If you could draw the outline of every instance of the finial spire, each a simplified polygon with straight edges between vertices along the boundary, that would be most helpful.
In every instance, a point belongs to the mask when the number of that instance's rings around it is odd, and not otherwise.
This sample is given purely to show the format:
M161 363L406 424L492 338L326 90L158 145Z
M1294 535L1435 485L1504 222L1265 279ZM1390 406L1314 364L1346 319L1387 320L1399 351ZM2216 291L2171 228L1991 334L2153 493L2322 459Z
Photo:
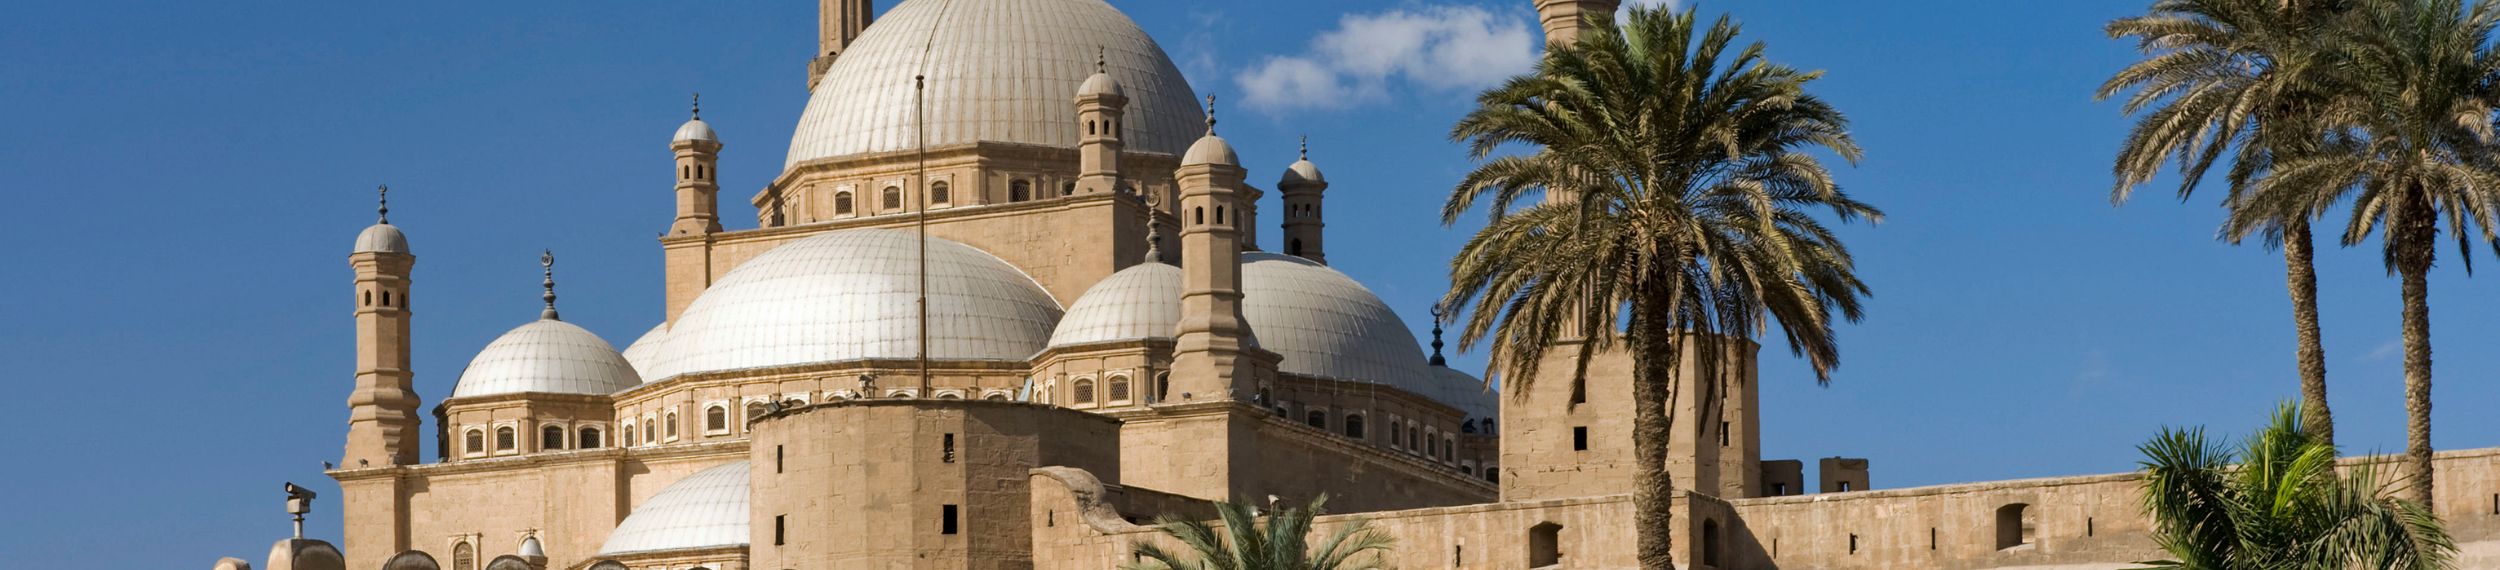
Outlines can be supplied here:
M1213 94L1206 95L1206 114L1207 134L1212 136L1215 132L1215 126L1217 122L1215 111L1216 96Z
M1107 73L1107 50L1103 47L1098 45L1097 52L1097 73Z
M542 320L560 320L556 306L556 300L555 283L552 276L555 259L550 250L542 250L541 262L545 277L543 283L544 291L542 298L546 305L542 313Z
M1443 344L1442 337L1442 325L1448 315L1442 304L1436 303L1430 309L1433 325L1431 330L1432 340L1430 344L1432 351L1428 363L1435 366L1446 366L1446 361L1442 353Z
M695 92L692 96L690 107L690 112L693 119L700 120L700 92Z
M1150 211L1148 215L1149 219L1146 235L1147 248L1142 261L1148 263L1162 263L1162 257L1159 246L1162 229L1159 214Z
M377 192L379 204L378 209L378 224L388 224L387 214L389 210L387 204L387 196L388 188L386 183L378 187Z
M1300 136L1299 155L1298 159L1307 161L1308 157L1308 137L1307 134Z

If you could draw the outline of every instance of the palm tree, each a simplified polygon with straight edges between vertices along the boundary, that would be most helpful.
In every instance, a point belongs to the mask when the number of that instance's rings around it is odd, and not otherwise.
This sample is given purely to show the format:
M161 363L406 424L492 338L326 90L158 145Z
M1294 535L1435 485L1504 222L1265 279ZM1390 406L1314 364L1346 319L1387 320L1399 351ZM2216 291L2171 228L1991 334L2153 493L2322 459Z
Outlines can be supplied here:
M1693 396L1711 416L1734 353L1774 320L1792 352L1806 358L1823 383L1838 361L1834 317L1857 321L1866 291L1841 240L1807 210L1828 209L1838 220L1881 219L1879 210L1845 196L1814 151L1827 151L1853 163L1861 157L1842 113L1804 88L1821 74L1766 62L1763 43L1734 44L1740 27L1724 16L1703 27L1689 8L1681 12L1635 8L1621 27L1605 14L1591 17L1592 30L1573 45L1551 47L1535 70L1479 95L1479 106L1453 128L1452 139L1468 142L1479 165L1456 188L1442 210L1447 225L1481 204L1491 209L1491 219L1458 253L1444 307L1475 307L1461 331L1461 348L1489 342L1493 370L1524 395L1537 379L1542 357L1571 354L1574 381L1584 377L1591 354L1627 342L1633 363L1636 552L1642 569L1672 568L1669 538L1671 484L1665 469L1682 355L1695 354ZM1525 152L1491 157L1512 144ZM1550 198L1532 205L1521 200L1541 194Z
M1166 516L1157 521L1160 532L1188 547L1186 553L1170 551L1150 542L1133 542L1132 551L1140 561L1122 567L1128 570L1374 570L1386 567L1380 557L1394 546L1394 538L1369 526L1368 521L1351 521L1341 526L1317 549L1306 546L1314 517L1324 512L1325 495L1303 508L1286 508L1274 513L1261 525L1252 507L1222 502L1215 503L1223 526L1220 531L1203 521Z
M2303 429L2297 404L2280 406L2270 423L2233 452L2207 440L2202 429L2167 429L2142 446L2146 512L2154 518L2153 538L2173 560L2142 563L2152 568L2221 570L2301 568L2341 568L2424 569L2448 567L2457 549L2439 521L2422 503L2397 498L2372 464L2338 472L2336 448Z
M2147 57L2115 74L2095 95L2103 100L2131 90L2123 109L2139 118L2115 159L2113 203L2124 203L2136 187L2148 183L2175 157L2182 179L2177 196L2185 201L2216 162L2230 155L2227 204L2239 198L2255 180L2269 175L2276 157L2306 152L2325 132L2315 116L2319 99L2337 90L2341 68L2331 64L2354 0L2157 0L2145 15L2112 21L2105 30L2112 38L2134 38ZM2325 360L2321 343L2310 211L2257 219L2265 242L2280 246L2285 259L2287 287L2292 301L2305 427L2323 442L2333 443L2333 421L2326 395Z
M2321 121L2338 127L2316 152L2279 158L2272 175L2257 182L2236 206L2227 231L2237 236L2260 230L2272 219L2320 214L2321 205L2351 200L2354 206L2342 243L2356 246L2383 227L2382 246L2385 267L2401 278L2408 442L2405 465L2412 500L2433 505L2430 430L2431 349L2429 336L2427 274L2433 265L2443 218L2470 271L2469 245L2475 241L2495 242L2494 218L2500 215L2500 165L2495 165L2494 98L2500 96L2500 55L2489 44L2494 27L2500 24L2500 5L2491 0L2475 0L2470 8L2458 0L2363 0L2337 63L2351 69L2352 88L2320 105Z

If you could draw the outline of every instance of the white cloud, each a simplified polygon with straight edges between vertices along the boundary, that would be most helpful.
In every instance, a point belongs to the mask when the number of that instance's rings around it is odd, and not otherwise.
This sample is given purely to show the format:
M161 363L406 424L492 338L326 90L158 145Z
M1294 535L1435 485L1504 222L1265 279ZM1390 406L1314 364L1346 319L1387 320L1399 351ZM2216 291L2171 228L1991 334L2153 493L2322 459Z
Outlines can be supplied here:
M2404 349L2401 339L2390 339L2381 343L2370 352L2367 356L2369 360L2386 360L2400 355Z
M1269 57L1235 75L1248 107L1269 112L1313 108L1341 108L1383 100L1402 82L1437 91L1463 91L1483 88L1530 69L1537 57L1536 44L1541 33L1525 16L1502 16L1477 6L1431 6L1343 16L1336 27L1315 37L1304 54Z

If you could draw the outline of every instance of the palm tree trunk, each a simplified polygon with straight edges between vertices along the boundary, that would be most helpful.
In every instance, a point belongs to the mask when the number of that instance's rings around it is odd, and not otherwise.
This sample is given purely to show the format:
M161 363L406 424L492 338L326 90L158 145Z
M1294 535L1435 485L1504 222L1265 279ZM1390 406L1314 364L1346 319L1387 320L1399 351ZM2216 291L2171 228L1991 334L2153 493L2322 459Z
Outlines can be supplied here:
M2313 260L2313 237L2307 218L2295 218L2286 225L2283 238L2283 249L2287 270L2287 284L2292 302L2296 329L2298 370L2301 376L2302 420L2304 431L2320 442L2332 447L2334 439L2333 420L2326 394L2325 361L2320 336L2320 321L2318 312L2316 275Z
M1641 570L1670 570L1674 569L1671 535L1672 523L1671 499L1673 483L1666 469L1671 431L1675 374L1679 353L1662 303L1648 300L1665 297L1643 294L1633 308L1635 374L1633 385L1635 473L1632 503L1635 513L1636 555Z
M2403 330L2407 425L2406 472L2411 481L2408 497L2427 508L2432 507L2433 485L2430 414L2431 410L2430 392L2432 379L2427 280L2428 262L2406 263L2402 266ZM2425 252L2417 257L2428 259L2430 244L2422 243L2417 247Z

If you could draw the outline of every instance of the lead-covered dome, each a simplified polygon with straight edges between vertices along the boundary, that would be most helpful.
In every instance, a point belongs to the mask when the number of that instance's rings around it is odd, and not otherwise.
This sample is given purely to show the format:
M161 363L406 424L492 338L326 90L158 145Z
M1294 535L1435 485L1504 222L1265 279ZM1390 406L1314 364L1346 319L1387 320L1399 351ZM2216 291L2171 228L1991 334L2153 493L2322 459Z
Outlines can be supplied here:
M610 533L597 554L601 556L748 545L749 541L749 516L750 462L736 461L700 471L666 487L639 506Z
M1126 143L1129 150L1179 155L1203 130L1203 115L1186 80L1164 51L1127 16L1101 0L906 0L876 19L831 65L815 88L793 136L786 166L821 159L914 148L914 75L927 75L926 116L930 146L987 141L1076 147L1080 131L1072 100L1083 82L1095 72L1098 52L1128 97Z
M1333 268L1297 257L1263 252L1245 252L1242 256L1243 314L1264 348L1282 355L1279 371L1306 376L1390 384L1428 397L1440 394L1412 332L1397 315L1369 289Z
M641 381L634 368L610 344L589 331L573 324L551 319L542 319L515 328L496 339L477 354L460 376L451 397L462 398L516 393L609 394L639 385Z
M648 330L620 353L646 382L660 379L660 376L653 374L657 354L666 336L668 325L665 321Z
M1060 347L1144 339L1173 339L1180 317L1180 294L1183 276L1179 267L1157 262L1146 262L1119 271L1093 285L1070 307L1050 337L1049 347Z
M656 379L686 374L868 359L907 359L917 357L917 236L911 232L863 228L816 235L778 246L733 269L691 303L671 326L651 366ZM999 258L967 245L931 236L928 240L930 358L938 360L1022 361L1043 348L1062 311L1059 304L1033 279Z

